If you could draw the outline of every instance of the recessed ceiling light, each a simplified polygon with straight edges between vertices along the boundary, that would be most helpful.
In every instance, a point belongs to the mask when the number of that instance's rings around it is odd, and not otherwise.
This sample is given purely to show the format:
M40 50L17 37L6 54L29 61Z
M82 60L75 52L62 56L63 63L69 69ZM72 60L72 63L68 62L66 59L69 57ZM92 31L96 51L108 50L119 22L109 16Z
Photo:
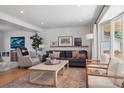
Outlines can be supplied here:
M82 22L82 19L78 20L81 22Z
M77 5L78 9L81 5Z
M23 14L25 12L21 10L20 13Z
M44 24L44 22L41 22L41 24Z

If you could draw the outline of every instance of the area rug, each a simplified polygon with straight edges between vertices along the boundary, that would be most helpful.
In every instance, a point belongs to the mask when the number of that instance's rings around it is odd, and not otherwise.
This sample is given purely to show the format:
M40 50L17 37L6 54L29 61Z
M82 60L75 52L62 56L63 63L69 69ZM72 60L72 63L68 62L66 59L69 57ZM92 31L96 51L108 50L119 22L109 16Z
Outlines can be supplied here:
M86 86L86 75L85 68L70 68L66 70L65 71L63 75L58 75L58 81L57 88L85 88ZM26 75L22 77L17 80L15 80L11 82L6 85L2 86L2 88L50 88L50 86L44 86L32 84L28 82L28 75ZM44 79L44 82L47 78L47 76L44 77L46 78L42 77L42 79Z

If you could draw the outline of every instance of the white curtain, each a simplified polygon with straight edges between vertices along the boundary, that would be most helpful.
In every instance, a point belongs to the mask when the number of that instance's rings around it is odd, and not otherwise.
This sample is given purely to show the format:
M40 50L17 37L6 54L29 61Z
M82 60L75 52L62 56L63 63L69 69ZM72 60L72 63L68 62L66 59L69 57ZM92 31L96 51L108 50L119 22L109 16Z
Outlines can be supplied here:
M98 25L94 24L93 27L93 31L94 37L92 41L92 59L97 59L97 49L98 51L97 46L97 27L96 26Z

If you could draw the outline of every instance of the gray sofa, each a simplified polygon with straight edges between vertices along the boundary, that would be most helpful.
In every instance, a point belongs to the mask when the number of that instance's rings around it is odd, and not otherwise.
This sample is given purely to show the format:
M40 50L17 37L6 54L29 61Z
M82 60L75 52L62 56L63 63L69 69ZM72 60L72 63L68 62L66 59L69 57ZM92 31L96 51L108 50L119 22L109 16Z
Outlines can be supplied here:
M87 66L86 65L86 60L88 57L87 51L85 50L80 50L79 52L80 54L84 54L84 57L74 58L72 56L72 51L61 50L51 50L49 51L46 52L46 55L43 56L45 62L45 57L46 59L49 55L49 53L53 53L53 51L57 51L58 52L59 51L60 53L60 57L57 59L64 60L69 60L69 66L83 67Z

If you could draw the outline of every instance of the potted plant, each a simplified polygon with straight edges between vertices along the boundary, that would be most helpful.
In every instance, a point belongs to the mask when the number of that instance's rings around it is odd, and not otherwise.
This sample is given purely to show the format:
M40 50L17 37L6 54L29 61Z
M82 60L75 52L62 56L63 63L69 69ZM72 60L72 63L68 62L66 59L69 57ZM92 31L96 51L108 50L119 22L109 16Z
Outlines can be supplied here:
M35 35L31 36L30 38L32 41L32 45L33 49L36 51L36 55L39 48L39 45L43 44L42 43L42 39L36 32Z

